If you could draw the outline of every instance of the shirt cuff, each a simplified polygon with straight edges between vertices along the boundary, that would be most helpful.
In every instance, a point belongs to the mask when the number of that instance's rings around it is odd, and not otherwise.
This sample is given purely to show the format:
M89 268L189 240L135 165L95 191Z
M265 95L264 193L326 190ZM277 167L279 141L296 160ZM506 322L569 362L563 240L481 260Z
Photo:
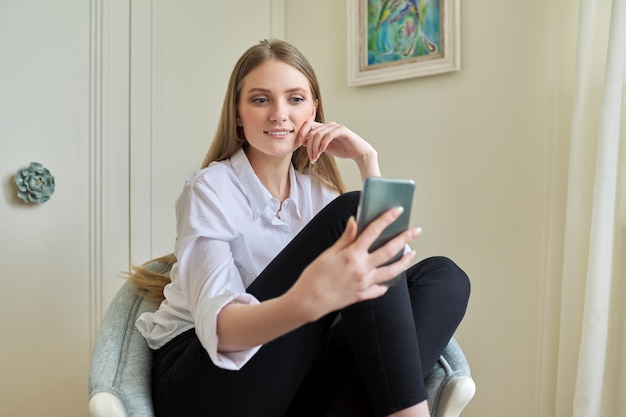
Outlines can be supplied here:
M201 312L196 320L196 331L199 339L214 364L218 367L229 370L239 370L253 357L262 345L259 345L249 349L233 352L219 352L217 348L218 344L217 325L217 317L223 307L233 302L243 304L258 304L259 302L255 297L247 293L240 294L232 293L224 293L219 296L211 303L212 311Z

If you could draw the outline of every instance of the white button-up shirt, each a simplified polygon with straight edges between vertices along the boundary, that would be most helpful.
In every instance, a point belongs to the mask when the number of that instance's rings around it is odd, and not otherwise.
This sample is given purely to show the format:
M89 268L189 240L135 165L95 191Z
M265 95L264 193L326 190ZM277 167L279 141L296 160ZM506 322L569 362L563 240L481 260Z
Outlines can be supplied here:
M136 322L137 327L152 349L158 349L176 336L194 327L199 339L215 365L225 369L239 370L258 350L260 346L237 352L221 352L217 351L218 339L216 329L217 315L224 306L233 302L250 304L260 302L245 290L270 262L286 245L324 206L338 196L337 192L290 167L290 196L282 204L267 191L254 172L243 150L239 150L228 160L213 163L208 167L197 172L186 180L183 190L176 203L177 233L175 252L178 261L171 270L171 283L166 286L164 292L166 299L155 313L143 313Z

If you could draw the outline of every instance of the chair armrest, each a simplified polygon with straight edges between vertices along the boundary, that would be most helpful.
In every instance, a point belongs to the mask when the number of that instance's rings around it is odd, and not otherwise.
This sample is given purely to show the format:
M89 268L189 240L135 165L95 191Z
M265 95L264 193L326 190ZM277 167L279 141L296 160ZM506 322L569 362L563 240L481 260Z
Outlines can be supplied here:
M475 393L476 387L474 380L469 376L464 375L460 376L452 377L442 391L440 396L439 405L437 411L437 417L458 417L473 397Z
M154 306L137 296L131 282L127 281L119 289L108 308L98 333L91 358L89 376L89 400L92 417L154 417L151 399L151 377L152 353L143 337L135 327L135 320L142 312L155 310Z
M98 392L91 396L89 400L89 412L92 417L128 417L125 408L119 398L115 395L108 392Z
M457 341L452 337L437 363L427 377L425 382L429 395L428 402L432 417L458 417L461 412L473 397L475 393L475 383L472 378L469 364L464 354Z

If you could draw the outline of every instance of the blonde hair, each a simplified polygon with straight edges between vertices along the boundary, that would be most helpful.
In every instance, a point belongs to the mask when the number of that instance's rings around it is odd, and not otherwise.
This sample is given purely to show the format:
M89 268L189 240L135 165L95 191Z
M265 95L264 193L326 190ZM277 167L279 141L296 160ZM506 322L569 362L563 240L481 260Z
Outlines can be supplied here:
M170 254L153 259L138 266L132 266L131 270L127 277L131 280L138 295L142 297L151 303L158 306L165 298L164 293L165 286L171 282L169 273L172 267L176 262L176 258L174 254Z
M242 85L246 75L263 63L274 60L280 61L292 66L303 74L308 80L313 98L317 103L315 121L324 123L323 105L318 81L311 64L295 46L283 40L272 39L261 41L244 52L235 65L229 80L216 132L202 164L202 168L208 167L211 163L228 159L241 148L248 145L242 127L237 125L237 111ZM158 305L164 298L163 289L170 282L169 271L177 259L171 254L147 262L142 265L132 267L129 278L135 285L140 295ZM334 158L324 152L315 164L311 164L305 148L301 147L293 152L292 163L297 171L311 175L313 179L321 182L340 193L345 193L345 187Z

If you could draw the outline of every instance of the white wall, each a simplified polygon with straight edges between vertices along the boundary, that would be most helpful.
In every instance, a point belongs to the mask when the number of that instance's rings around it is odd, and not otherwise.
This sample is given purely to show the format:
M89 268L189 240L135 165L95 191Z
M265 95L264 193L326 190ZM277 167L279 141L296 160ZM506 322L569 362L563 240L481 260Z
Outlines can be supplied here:
M128 31L128 5L119 0L86 2L81 0L2 0L0 4L0 162L0 268L2 272L0 312L2 319L0 338L0 416L84 416L87 412L87 378L91 345L110 295L104 287L106 279L115 280L120 270L128 267L128 170ZM42 163L55 177L56 189L50 200L42 204L27 204L19 199L13 179L18 169L27 167L32 160ZM115 163L115 170L107 170Z
M555 98L551 68L564 54L554 40L555 27L566 11L553 12L551 3L543 0L517 1L485 0L461 1L461 72L355 88L346 87L346 1L326 0L291 0L286 3L286 37L302 49L316 69L321 83L327 118L347 125L372 142L379 151L384 175L415 178L417 186L413 223L423 227L424 233L415 246L420 256L443 254L454 258L472 278L473 292L467 314L456 335L468 358L477 384L477 394L465 412L464 417L485 416L525 417L538 414L540 390L549 402L554 387L539 385L541 379L551 379L539 368L543 357L540 323L546 270L546 246L550 227L549 210L563 198L557 174L555 189L551 185L554 173L553 152L561 155L568 151L552 138ZM360 187L357 172L348 164L344 172L350 189ZM563 220L557 212L551 220L557 224Z

